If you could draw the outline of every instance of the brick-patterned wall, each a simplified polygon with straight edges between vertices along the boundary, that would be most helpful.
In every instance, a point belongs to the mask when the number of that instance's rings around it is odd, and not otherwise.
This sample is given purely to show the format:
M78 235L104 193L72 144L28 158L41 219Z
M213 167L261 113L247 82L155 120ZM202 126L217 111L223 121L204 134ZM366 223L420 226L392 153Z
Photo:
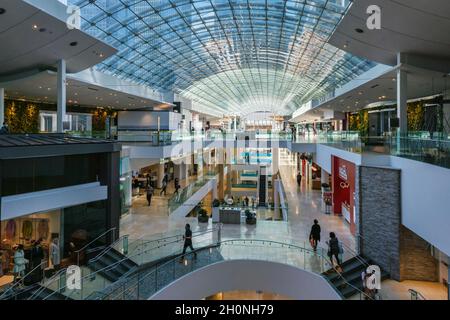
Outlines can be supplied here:
M401 222L400 180L401 172L395 169L361 166L358 169L358 176L359 222L359 230L364 239L360 244L360 250L363 255L377 263L383 269L391 273L393 279L400 280L400 244L399 233Z
M400 269L401 280L439 281L438 262L431 254L429 244L424 240L404 226L401 226L400 233L401 248Z

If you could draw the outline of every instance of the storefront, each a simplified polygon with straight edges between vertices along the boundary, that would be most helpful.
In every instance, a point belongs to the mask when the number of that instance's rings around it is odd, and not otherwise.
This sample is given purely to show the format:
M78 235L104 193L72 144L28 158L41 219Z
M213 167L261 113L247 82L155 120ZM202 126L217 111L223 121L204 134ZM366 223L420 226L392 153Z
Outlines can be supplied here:
M8 140L8 147L0 147L0 188L1 192L0 203L0 249L1 257L0 287L12 281L14 268L14 256L17 246L23 246L25 257L29 261L24 270L20 270L23 276L38 266L35 278L33 274L26 277L25 281L39 281L45 268L49 275L54 271L51 260L50 247L61 267L80 262L85 262L89 253L85 246L89 243L89 249L101 247L117 238L119 231L120 203L119 182L120 158L120 148L116 143L75 138L67 140L58 135L35 136L12 135L0 138ZM33 144L24 146L25 139L33 139ZM33 246L37 248L30 257L30 250Z
M352 234L356 233L355 201L355 164L335 156L332 156L332 187L333 193L332 212L337 215L342 215L349 224Z
M53 239L58 239L58 245L61 231L61 210L56 210L43 213L35 214L5 221L1 221L0 227L1 241L0 245L1 263L0 275L3 275L9 279L14 266L14 258L15 248L19 245L23 245L24 249L25 257L29 262L24 273L27 273L41 263L39 261L35 267L35 261L31 254L31 249L37 240L41 241L40 246L43 248L44 258L43 270L47 267L52 267L49 251L50 244Z

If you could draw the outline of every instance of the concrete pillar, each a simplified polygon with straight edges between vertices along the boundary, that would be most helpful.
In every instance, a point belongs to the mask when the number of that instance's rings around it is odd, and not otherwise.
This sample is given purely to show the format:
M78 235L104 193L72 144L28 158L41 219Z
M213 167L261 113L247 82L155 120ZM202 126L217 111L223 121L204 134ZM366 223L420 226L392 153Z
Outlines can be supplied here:
M329 181L329 176L330 176L323 168L321 171L321 183L324 184L322 183L327 183L328 185Z
M274 175L278 173L279 169L279 148L273 148L272 151L272 175Z
M197 170L197 176L199 177L203 176L203 164L204 166L203 157L203 153L202 151L198 151L197 156L197 165L198 163Z
M66 61L62 59L58 62L57 77L57 133L63 133L63 123L66 113Z
M162 188L162 182L164 175L165 171L164 170L164 164L159 164L157 170L157 188Z
M218 174L219 178L218 185L218 195L217 195L219 200L223 200L224 198L224 164L219 164L218 167Z
M4 113L5 115L5 101L4 88L0 88L0 126L2 126L5 120Z
M399 135L406 135L407 133L407 87L408 89L407 81L407 75L406 71L401 69L397 69L397 116L399 119ZM405 63L403 54L399 53L397 59L398 64Z

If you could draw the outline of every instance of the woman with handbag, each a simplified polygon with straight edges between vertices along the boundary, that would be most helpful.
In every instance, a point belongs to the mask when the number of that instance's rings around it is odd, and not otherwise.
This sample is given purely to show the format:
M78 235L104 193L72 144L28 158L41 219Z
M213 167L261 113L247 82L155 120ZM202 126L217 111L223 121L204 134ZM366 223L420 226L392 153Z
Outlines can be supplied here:
M341 263L339 256L342 252L340 251L343 251L341 246L340 245L339 241L334 232L330 232L329 237L330 235L330 239L331 240L327 241L328 247L328 254L332 266L334 265L333 260L333 255L335 258L337 263L337 267L341 268L340 267Z

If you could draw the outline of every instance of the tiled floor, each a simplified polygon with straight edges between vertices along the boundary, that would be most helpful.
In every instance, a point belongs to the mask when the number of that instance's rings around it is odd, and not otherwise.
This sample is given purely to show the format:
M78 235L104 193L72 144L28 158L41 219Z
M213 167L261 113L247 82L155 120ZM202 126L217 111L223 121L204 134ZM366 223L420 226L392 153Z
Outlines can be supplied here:
M321 192L310 189L308 179L303 179L301 187L297 187L295 176L296 172L294 165L286 161L280 161L280 171L287 196L289 208L289 218L287 222L279 221L268 221L259 218L255 226L243 224L239 225L224 225L222 231L222 240L237 239L255 239L294 243L299 246L309 248L308 240L310 229L314 219L318 219L322 229L322 241L319 246L326 247L325 242L328 238L329 232L333 231L344 244L348 254L353 253L355 246L355 239L350 232L349 226L342 217L325 214L322 205ZM159 193L155 191L155 195L153 198L152 205L148 207L144 196L134 201L133 207L130 214L121 220L121 233L130 235L130 239L149 238L153 239L159 235L171 235L183 232L185 223L190 223L194 231L205 230L212 227L212 221L207 225L198 223L196 218L174 219L168 216L167 200L173 192L173 185L169 184L167 197L159 197ZM446 289L438 283L434 283L411 281L398 282L389 280L382 283L384 288L381 293L384 299L411 299L407 289L415 289L423 294L428 299L446 299ZM194 239L194 246L208 240L211 235L206 235ZM264 216L269 217L271 213L260 213L260 218ZM182 185L185 186L185 181L181 181ZM236 250L232 253L240 254ZM279 156L286 157L283 153Z
M295 170L289 166L284 166L280 169L287 194L289 205L289 218L288 222L276 221L267 221L266 219L271 217L271 213L264 210L258 213L260 217L256 226L246 225L223 225L222 239L248 238L295 242L296 244L308 246L308 240L310 229L314 219L318 219L322 229L322 241L321 246L325 246L325 241L329 232L334 231L340 240L349 247L354 248L355 241L346 222L340 217L324 214L322 208L321 193L310 189L306 180L302 182L301 191L297 188L294 175ZM183 230L186 223L190 223L193 230L206 229L206 226L199 226L196 218L174 219L168 216L167 201L174 188L169 184L167 197L160 197L157 191L149 208L144 195L134 202L130 214L121 219L121 233L130 235L130 239L147 238L153 238L157 234L164 235ZM211 220L208 227L212 227Z

